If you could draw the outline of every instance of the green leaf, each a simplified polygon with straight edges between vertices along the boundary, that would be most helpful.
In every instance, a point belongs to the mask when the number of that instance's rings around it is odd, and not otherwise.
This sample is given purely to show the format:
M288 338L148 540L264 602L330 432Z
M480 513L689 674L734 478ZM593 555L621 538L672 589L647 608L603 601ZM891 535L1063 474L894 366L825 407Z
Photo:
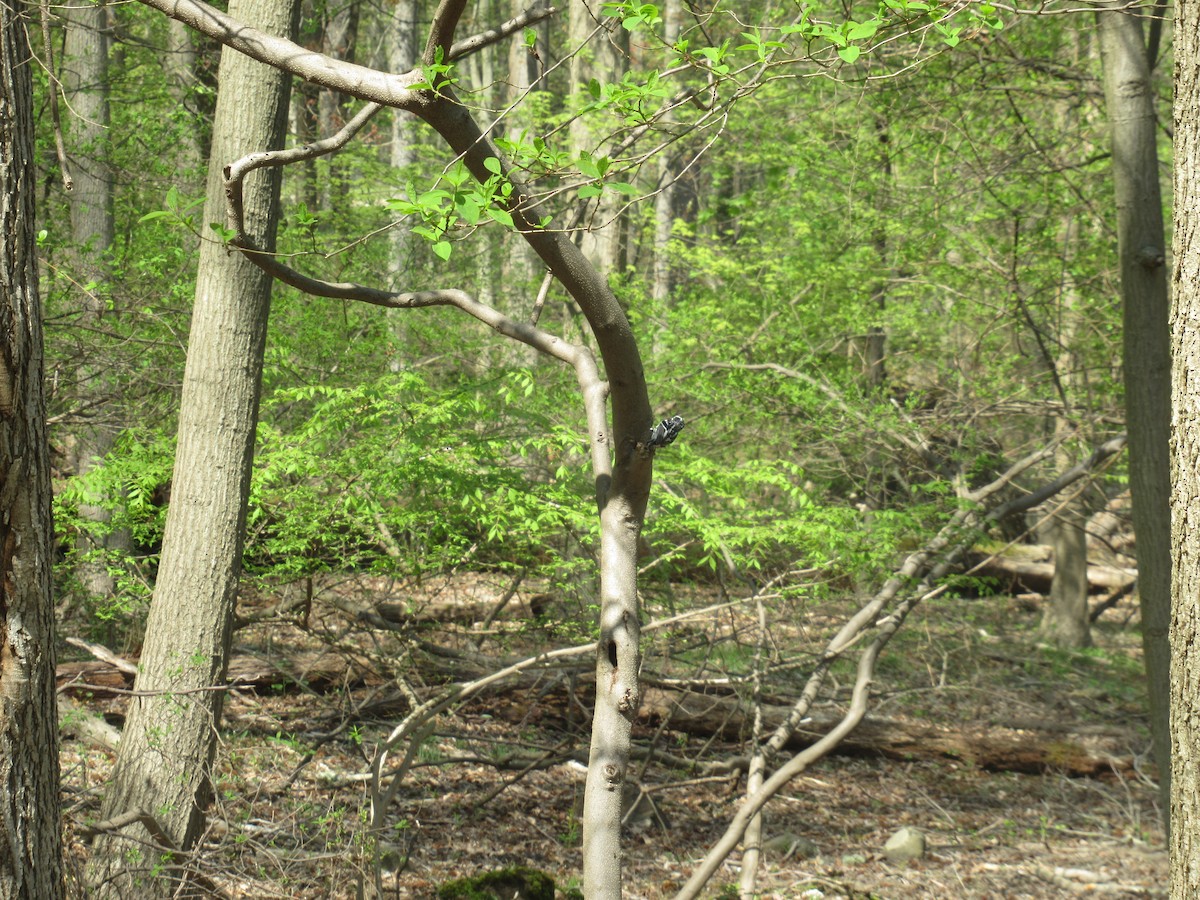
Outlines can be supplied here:
M856 62L862 51L859 47L851 45L838 50L838 54L845 62L850 63Z
M448 260L452 252L452 245L447 241L443 240L433 244L433 250L436 255L444 261Z
M600 178L602 174L596 163L587 152L583 152L578 161L578 166L579 170L585 177L595 179Z
M581 187L578 192L579 199L588 199L599 196L602 192L602 188L594 184L588 184Z
M875 19L860 23L851 23L846 33L848 39L853 41L869 39L875 35L881 23L879 19Z
M457 207L457 211L460 217L469 225L477 225L480 219L481 211L479 202L474 197L466 197L461 200Z
M499 175L502 173L502 165L499 159L495 157L486 157L483 164L486 169L494 174Z
M606 182L607 186L623 194L630 196L636 196L640 194L640 190L631 184L620 182Z
M514 228L515 224L511 214L506 210L498 208L493 208L489 207L486 211L488 216L497 222L510 228Z

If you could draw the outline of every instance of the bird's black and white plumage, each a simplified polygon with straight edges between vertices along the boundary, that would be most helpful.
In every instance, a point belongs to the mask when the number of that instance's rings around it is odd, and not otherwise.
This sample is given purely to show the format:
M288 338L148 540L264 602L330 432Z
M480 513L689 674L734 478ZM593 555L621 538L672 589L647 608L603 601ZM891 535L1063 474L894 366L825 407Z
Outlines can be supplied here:
M650 437L646 443L647 447L654 448L666 446L672 443L686 424L681 416L676 415L669 419L665 419L651 429Z

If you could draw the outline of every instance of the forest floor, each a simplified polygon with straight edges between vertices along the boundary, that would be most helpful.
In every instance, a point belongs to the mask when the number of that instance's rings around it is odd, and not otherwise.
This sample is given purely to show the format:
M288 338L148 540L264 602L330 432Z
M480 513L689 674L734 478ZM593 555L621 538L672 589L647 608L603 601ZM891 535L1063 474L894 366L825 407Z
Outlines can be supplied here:
M1149 765L1137 622L1128 607L1112 609L1096 624L1096 650L1070 654L1036 644L1036 603L994 596L986 599L941 598L920 606L886 652L876 680L871 713L954 726L992 727L1034 719L1098 727L1123 736L1136 767L1098 777L1069 777L1050 768L1038 774L986 770L965 758L830 755L791 783L769 806L764 837L786 836L790 851L766 852L758 881L763 898L960 898L1165 897L1167 862ZM408 688L423 697L468 659L481 634L469 624L504 591L503 581L472 575L418 590L359 579L318 586L306 628L291 619L269 618L239 630L234 651L281 667L302 658L313 677L231 692L218 754L216 794L208 834L192 865L217 895L250 898L351 898L369 871L367 759L408 708L394 676L407 672ZM514 864L548 871L561 888L577 886L580 868L579 777L567 759L586 754L586 677L559 671L467 702L440 715L392 804L386 838L384 897L432 897L444 881ZM738 755L742 746L643 720L635 731L640 746L660 748L663 755L637 773L659 812L626 835L626 893L629 898L671 898L726 826L746 785L735 776L702 777L679 760L714 761ZM87 860L84 827L98 817L98 797L111 768L112 752L68 737L61 752L69 845L76 876ZM519 594L488 632L482 651L518 656L557 627L540 619L530 628L526 595ZM402 596L407 609L441 609L437 623L394 632L367 631L351 612L357 604ZM789 653L812 652L852 607L827 600L773 629L772 641L812 642ZM906 865L891 864L882 853L887 838L901 826L918 827L928 838L928 855ZM733 666L745 646L712 635L737 636L740 626L725 611L705 637L704 654ZM119 723L127 701L118 695L72 689L76 700ZM735 897L740 855L733 855L709 884L705 897ZM850 689L836 674L822 703L838 708ZM248 616L294 597L249 598L239 612ZM421 649L423 640L469 654L456 662ZM672 657L696 660L694 635L675 635L693 650ZM720 599L682 591L671 603ZM655 636L646 666L651 670L665 639ZM445 604L468 609L457 625ZM568 644L560 627L550 646Z

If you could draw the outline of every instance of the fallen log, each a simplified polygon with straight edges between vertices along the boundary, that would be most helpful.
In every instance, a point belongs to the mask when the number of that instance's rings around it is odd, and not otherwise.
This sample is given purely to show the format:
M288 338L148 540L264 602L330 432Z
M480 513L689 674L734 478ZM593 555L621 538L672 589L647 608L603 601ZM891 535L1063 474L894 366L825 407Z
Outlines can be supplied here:
M1055 567L1053 561L1039 561L1013 558L1006 556L992 556L976 552L966 554L964 568L976 576L997 578L1009 586L1015 586L1045 594L1049 592L1053 579ZM1136 581L1136 569L1101 565L1088 565L1088 588L1093 591L1109 591L1126 587Z
M1146 742L1131 729L1032 721L1008 725L978 724L951 726L921 721L867 715L834 752L858 755L875 755L901 760L940 758L960 760L987 770L1038 774L1051 772L1091 777L1133 772L1135 747ZM654 724L669 719L668 727L686 733L741 741L750 730L750 710L740 698L648 687L638 716ZM799 751L817 742L843 718L841 710L814 711L786 742L786 748ZM763 705L763 731L777 726L787 715L791 708L781 705Z
M316 651L303 651L286 658L271 660L247 654L240 654L231 658L227 682L230 686L258 690L267 690L300 686L313 690L324 690L336 685L353 685L362 683L367 677L365 671L340 654ZM99 659L59 663L56 669L56 683L59 691L71 695L111 696L133 689L134 675L110 661Z

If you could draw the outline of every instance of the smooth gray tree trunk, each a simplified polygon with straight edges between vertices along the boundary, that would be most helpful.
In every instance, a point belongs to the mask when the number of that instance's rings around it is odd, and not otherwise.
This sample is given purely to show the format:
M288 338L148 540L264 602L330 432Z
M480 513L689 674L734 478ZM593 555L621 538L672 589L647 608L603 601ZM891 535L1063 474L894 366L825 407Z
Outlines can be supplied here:
M168 78L168 89L179 107L179 114L191 117L194 106L194 89L198 80L196 69L197 54L194 40L190 30L179 21L169 20L164 68ZM191 127L180 130L181 139L175 146L176 159L181 173L190 173L200 165L203 157L204 138L198 129Z
M116 768L105 794L102 820L141 810L151 813L176 849L189 850L199 837L212 790L211 770L224 693L210 688L225 683L240 567L272 280L240 254L232 253L210 236L202 245L181 404L178 447L160 565L135 689L147 693L131 702ZM222 168L250 151L282 147L288 103L288 76L226 48L221 54L218 97L204 223L226 221ZM165 859L138 842L150 839L139 823L97 838L92 871L102 886L101 895L139 898L170 895L179 887L178 879L150 872ZM256 174L246 188L247 221L259 247L273 248L278 210L278 169ZM269 33L288 36L294 29L295 0L233 0L231 13Z
M55 692L54 611L51 592L51 570L54 550L51 522L51 491L43 389L42 318L38 292L35 203L38 186L35 168L30 50L20 13L24 4L0 4L0 325L0 897L16 900L56 900L64 896L59 791L58 735Z
M568 46L572 53L570 73L573 92L585 91L592 78L603 84L619 81L628 66L624 49L628 35L616 18L604 16L600 0L570 0ZM580 247L591 264L602 272L614 272L619 268L621 227L618 218L620 195L608 190L599 197L588 201L588 210L581 224ZM612 130L612 123L604 120L604 111L599 111L573 119L569 129L572 150L577 156L587 152L597 158L607 155L609 148L605 140Z
M1088 601L1086 519L1077 502L1073 502L1063 509L1045 528L1054 550L1055 569L1050 595L1043 609L1043 614L1039 627L1039 634L1044 640L1061 647L1076 649L1088 647L1092 645Z
M387 27L387 63L390 73L408 72L418 60L416 23L420 14L420 0L398 0L392 6L391 19ZM390 164L400 176L397 180L401 183L416 161L415 145L416 121L407 111L392 110ZM412 234L410 221L405 217L389 231L390 255L388 270L394 285L399 285L407 274L411 272Z
M1171 758L1169 734L1171 586L1172 582L1169 433L1171 409L1171 372L1169 303L1154 94L1140 20L1136 15L1114 9L1098 13L1107 115L1111 124L1123 308L1125 401L1143 645L1147 676L1154 754L1165 811L1170 796Z
M1064 648L1079 649L1091 646L1090 612L1088 603L1087 512L1083 497L1075 496L1055 508L1043 527L1054 552L1054 575L1039 627L1039 635L1045 641ZM1075 248L1078 227L1073 217L1067 217L1063 229L1064 276L1061 284L1059 305L1056 317L1059 323L1058 345L1061 349L1051 375L1061 391L1062 410L1054 419L1054 431L1062 441L1055 455L1056 467L1062 472L1079 462L1068 449L1070 436L1076 427L1073 403L1075 397L1087 391L1079 376L1082 365L1075 350L1080 323L1077 291L1065 261Z
M673 147L659 154L657 166L657 191L654 208L654 239L652 296L656 303L670 305L673 283L669 246L675 219L675 181L677 177L678 162L675 158ZM666 0L662 7L664 42L672 46L679 36L682 13L680 0ZM668 115L663 124L668 127L672 124L674 117Z
M74 256L74 269L83 328L96 328L107 313L110 300L110 265L114 231L112 204L112 175L109 164L108 37L108 9L102 3L65 6L62 13L67 22L62 81L70 117L69 141L73 187L68 195ZM103 370L85 359L76 372L80 396L87 399L97 413L91 422L74 429L70 458L74 474L86 476L112 447L118 434L111 418L113 385L104 383ZM77 548L83 559L75 572L84 595L93 598L108 598L115 592L116 582L104 558L87 558L92 551L129 550L132 542L127 531L110 531L111 513L102 496L80 505L80 518L95 525L94 531L80 535Z

